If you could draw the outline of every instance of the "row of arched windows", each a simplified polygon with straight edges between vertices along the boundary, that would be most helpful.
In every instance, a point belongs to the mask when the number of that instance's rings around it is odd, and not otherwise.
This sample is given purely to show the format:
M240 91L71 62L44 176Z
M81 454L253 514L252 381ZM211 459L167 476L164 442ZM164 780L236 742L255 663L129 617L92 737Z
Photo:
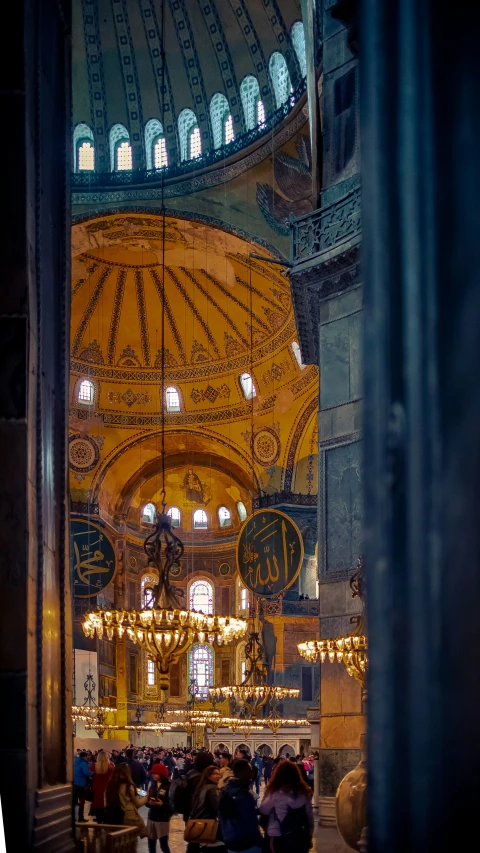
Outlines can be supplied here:
M77 398L78 402L83 405L93 405L95 401L95 384L91 379L85 378L78 383ZM181 411L181 402L180 393L176 387L172 386L168 386L165 390L165 397L166 411L169 413L177 413ZM240 385L245 399L249 400L256 397L257 392L252 375L246 371L239 376ZM291 342L291 348L300 370L303 370L306 366L302 361L300 348L297 341Z
M208 529L208 517L206 511L201 509L196 509L193 513L193 525L194 529ZM230 510L224 506L220 506L217 511L219 526L223 528L232 526L232 515ZM142 521L146 523L154 524L156 516L156 509L154 504L150 502L143 507L142 514ZM166 514L170 517L172 528L180 527L182 518L180 509L175 506L171 506ZM240 500L237 504L237 510L240 521L243 522L247 516L246 506Z
M235 138L232 113L227 99L223 93L215 93L210 100L210 117L214 150L230 144ZM257 78L250 74L243 79L240 85L240 94L247 131L262 127L266 121L266 113ZM202 155L202 139L196 115L191 109L184 108L178 116L178 132L181 161L194 160ZM164 127L158 119L152 118L146 123L144 136L146 157L146 166L148 170L165 168L169 166ZM110 130L109 138L110 164L111 171L133 170L133 160L129 132L123 124L114 124ZM81 123L74 128L74 155L75 171L93 171L95 167L95 146L93 132L87 124ZM293 90L287 64L282 54L277 51L270 56L269 71L277 108L283 106L292 94ZM292 40L301 69L302 77L306 77L306 62L304 29L302 21L297 21L292 28Z

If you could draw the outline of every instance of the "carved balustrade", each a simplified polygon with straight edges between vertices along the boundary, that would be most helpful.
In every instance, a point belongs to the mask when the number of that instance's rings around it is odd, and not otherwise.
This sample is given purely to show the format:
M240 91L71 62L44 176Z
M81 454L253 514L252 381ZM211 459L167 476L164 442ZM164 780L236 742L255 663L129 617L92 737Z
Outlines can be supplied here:
M340 247L360 234L361 222L361 199L360 188L358 185L340 199L313 212L292 220L292 260L294 265L313 259L330 249Z
M136 853L137 849L138 835L138 829L134 827L111 825L106 824L80 823L76 823L76 853Z

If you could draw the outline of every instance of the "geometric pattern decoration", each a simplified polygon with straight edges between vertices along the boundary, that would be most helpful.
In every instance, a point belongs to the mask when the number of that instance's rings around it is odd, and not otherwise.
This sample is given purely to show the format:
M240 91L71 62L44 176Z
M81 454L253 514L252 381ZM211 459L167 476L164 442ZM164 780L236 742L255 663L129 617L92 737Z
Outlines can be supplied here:
M197 403L205 401L213 403L219 398L229 398L231 389L226 383L217 388L208 385L205 389L201 390L196 388L192 389L190 396L194 403Z
M77 433L69 436L69 460L70 468L74 471L81 474L85 474L93 470L98 463L100 456L99 448L95 441L90 437Z
M118 392L108 391L107 396L108 402L119 404L123 402L130 408L135 403L138 405L147 405L153 400L148 393L144 392L135 393L132 389L127 389L122 395Z
M253 438L252 447L252 451L256 462L263 465L273 465L278 459L281 447L279 438L275 431L268 426L256 432Z

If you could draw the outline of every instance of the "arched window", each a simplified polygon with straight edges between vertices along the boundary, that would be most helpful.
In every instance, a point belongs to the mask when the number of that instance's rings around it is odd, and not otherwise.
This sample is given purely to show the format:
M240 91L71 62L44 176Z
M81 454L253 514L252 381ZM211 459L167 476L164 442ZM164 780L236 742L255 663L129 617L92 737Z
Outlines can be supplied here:
M195 159L200 157L202 152L201 149L201 140L200 131L197 125L189 134L189 159Z
M93 382L89 379L84 379L79 383L78 390L78 394L77 396L78 402L84 405L93 405L94 401L95 391L95 387Z
M189 686L194 688L195 695L204 699L208 698L209 688L213 687L214 679L214 653L212 647L206 644L197 643L192 646L189 652Z
M158 119L151 119L146 123L145 130L145 143L146 161L147 169L161 169L166 167L168 163L166 144L163 127L161 123Z
M151 659L147 657L147 686L155 686L156 675L155 668L155 662Z
M190 585L189 603L190 609L209 615L213 615L213 587L211 583L205 580L196 580Z
M110 130L109 140L111 168L112 171L121 170L132 170L132 151L130 143L129 133L124 125L116 124Z
M170 507L167 513L171 520L171 526L174 528L180 527L181 521L181 513L179 508L175 506Z
M249 599L248 590L241 581L237 581L237 608L240 613L244 614L248 611L249 607Z
M205 511L201 509L196 509L193 514L194 529L207 529L208 524L207 515Z
M237 504L237 510L239 517L242 522L246 520L247 516L247 511L245 506L243 502L239 501Z
M180 157L182 161L188 160L201 155L201 139L197 119L194 112L189 109L183 109L178 118L178 129L180 144ZM198 153L192 153L192 144L195 151L197 148L197 143L191 138L197 131L198 139Z
M259 98L256 105L257 125L259 127L264 127L266 119L266 114L264 105L263 101Z
M307 70L306 69L306 60L305 35L303 21L298 21L293 24L291 31L292 42L295 50L302 74L302 77L306 77Z
M218 514L220 527L230 527L232 523L232 520L230 511L226 506L221 506L218 510Z
M142 609L152 609L154 600L154 594L153 589L158 583L158 577L153 574L146 574L142 577L141 584L141 603Z
M306 365L302 363L301 353L299 345L297 341L292 341L291 346L292 350L298 365L301 370L305 369Z
M240 382L245 399L249 400L256 396L256 391L254 383L251 375L247 372L240 375Z
M257 104L260 98L260 93L258 81L254 75L247 75L242 81L240 87L240 91L246 126L247 130L253 130L258 123L257 108Z
M285 59L282 54L278 52L274 52L270 57L269 66L270 75L275 95L277 108L283 105L288 99L292 91L291 81Z
M153 503L148 503L143 507L142 517L142 521L144 522L153 524L155 522L156 512L155 507Z
M233 119L227 98L221 93L217 93L212 96L210 103L210 114L214 146L215 150L219 148L223 145L229 144L234 138Z
M166 406L167 412L180 412L181 409L180 404L180 396L178 390L172 386L168 386L165 391Z
M74 134L74 171L94 170L95 166L94 147L94 138L93 133L90 127L84 123L80 123L75 127Z

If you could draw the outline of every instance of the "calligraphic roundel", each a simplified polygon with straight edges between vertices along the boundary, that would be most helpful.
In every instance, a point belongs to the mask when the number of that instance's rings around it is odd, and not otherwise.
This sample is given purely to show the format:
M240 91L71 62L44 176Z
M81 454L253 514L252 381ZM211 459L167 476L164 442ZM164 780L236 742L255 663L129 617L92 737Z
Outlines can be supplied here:
M105 589L114 578L116 565L114 547L103 529L97 524L88 519L71 519L70 530L70 539L73 594L78 597L88 597L97 595Z
M303 540L299 529L290 517L276 509L262 509L254 512L243 524L237 542L237 566L244 585L255 594L264 597L278 596L294 583L301 569L303 558Z

